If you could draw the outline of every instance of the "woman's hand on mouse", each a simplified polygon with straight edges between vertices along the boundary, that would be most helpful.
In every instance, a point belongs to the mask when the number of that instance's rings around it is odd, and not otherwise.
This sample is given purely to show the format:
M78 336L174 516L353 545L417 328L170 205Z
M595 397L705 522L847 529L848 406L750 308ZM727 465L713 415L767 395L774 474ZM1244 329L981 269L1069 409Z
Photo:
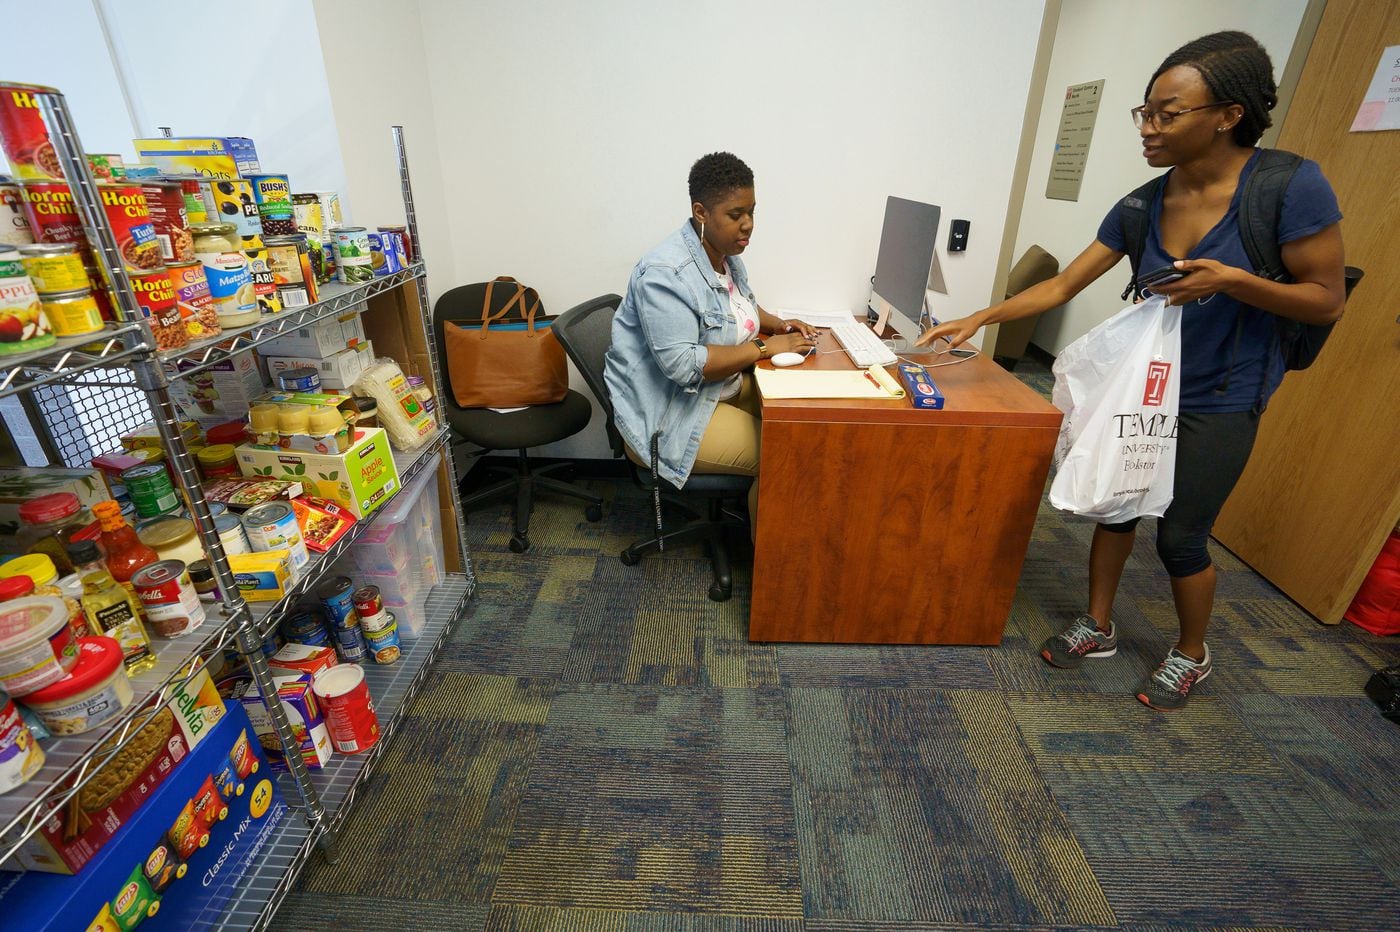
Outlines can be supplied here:
M810 348L816 345L815 330L813 336L809 337L800 332L785 333L773 335L764 340L772 355L782 352L793 352L801 354L806 354Z
M784 328L783 332L796 332L815 340L820 333L816 328L802 320L793 318L794 319L784 319L782 322Z
M1169 305L1182 306L1191 302L1206 299L1218 293L1228 293L1241 276L1249 274L1243 270L1211 259L1178 260L1173 264L1177 269L1190 274L1174 282L1150 287L1149 291L1165 296Z

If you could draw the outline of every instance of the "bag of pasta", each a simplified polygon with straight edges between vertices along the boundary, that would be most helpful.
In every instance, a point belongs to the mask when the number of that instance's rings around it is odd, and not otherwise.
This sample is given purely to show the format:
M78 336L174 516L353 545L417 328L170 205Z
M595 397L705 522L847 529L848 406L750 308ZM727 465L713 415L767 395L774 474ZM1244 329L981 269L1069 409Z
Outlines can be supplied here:
M377 404L379 425L385 429L392 445L397 449L407 451L418 449L437 433L438 428L435 417L412 387L396 362L382 357L361 374L352 387L353 395L374 398Z

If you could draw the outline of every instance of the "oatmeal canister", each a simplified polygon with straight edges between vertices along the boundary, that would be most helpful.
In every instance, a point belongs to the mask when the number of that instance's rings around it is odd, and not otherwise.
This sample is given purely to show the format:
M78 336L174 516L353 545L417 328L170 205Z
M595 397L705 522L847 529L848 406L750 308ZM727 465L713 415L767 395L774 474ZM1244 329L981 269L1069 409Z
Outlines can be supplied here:
M41 243L19 247L20 257L26 271L38 292L44 294L70 292L91 287L89 277L77 245Z
M153 227L160 246L162 259L168 263L188 262L194 259L193 241L184 197L180 182L147 180L141 186L146 199Z
M138 302L149 323L158 352L183 348L189 344L189 336L178 305L172 280L168 271L163 268L147 272L132 274L130 280Z
M297 233L291 189L288 178L285 174L253 174L245 177L252 183L254 200L257 206L264 234L270 236L285 236Z
M87 335L102 330L103 322L97 302L89 288L81 289L62 293L41 295L42 310L49 322L54 334L59 337Z
M198 261L171 264L167 270L170 276L180 316L190 340L198 340L218 335L222 333L213 299L210 294L204 266Z
M197 592L190 577L185 563L178 560L161 560L144 567L132 576L131 582L156 633L164 637L175 637L191 632L203 624L206 616Z
M12 245L17 246L31 244L34 239L24 208L24 197L21 187L13 182L8 176L0 176L0 245Z
M162 264L160 247L145 196L139 184L98 184L99 193L108 220L127 269L138 271L156 268Z
M52 88L41 85L0 84L0 145L18 179L61 179L63 175L57 154L52 144L35 94L42 92L58 93Z
M67 183L52 181L29 181L22 184L26 217L36 242L87 244L81 221Z

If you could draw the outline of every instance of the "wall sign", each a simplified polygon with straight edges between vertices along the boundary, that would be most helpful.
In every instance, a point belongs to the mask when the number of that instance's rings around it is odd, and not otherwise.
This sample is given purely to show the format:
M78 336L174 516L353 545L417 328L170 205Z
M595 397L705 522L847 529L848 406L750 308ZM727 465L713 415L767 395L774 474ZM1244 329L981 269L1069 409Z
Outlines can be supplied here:
M1384 50L1365 97L1350 128L1351 133L1400 129L1400 44Z
M1046 192L1047 198L1077 201L1087 161L1090 144L1106 80L1101 80L1069 86L1066 91Z

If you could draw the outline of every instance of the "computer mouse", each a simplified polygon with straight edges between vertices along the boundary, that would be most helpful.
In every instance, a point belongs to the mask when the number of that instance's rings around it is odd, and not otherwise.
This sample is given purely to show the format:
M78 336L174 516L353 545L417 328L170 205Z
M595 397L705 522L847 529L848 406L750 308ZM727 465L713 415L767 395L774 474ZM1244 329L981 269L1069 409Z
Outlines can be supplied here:
M789 367L799 365L803 363L806 357L800 354L793 352L781 352L774 355L771 360L773 365L777 367Z

